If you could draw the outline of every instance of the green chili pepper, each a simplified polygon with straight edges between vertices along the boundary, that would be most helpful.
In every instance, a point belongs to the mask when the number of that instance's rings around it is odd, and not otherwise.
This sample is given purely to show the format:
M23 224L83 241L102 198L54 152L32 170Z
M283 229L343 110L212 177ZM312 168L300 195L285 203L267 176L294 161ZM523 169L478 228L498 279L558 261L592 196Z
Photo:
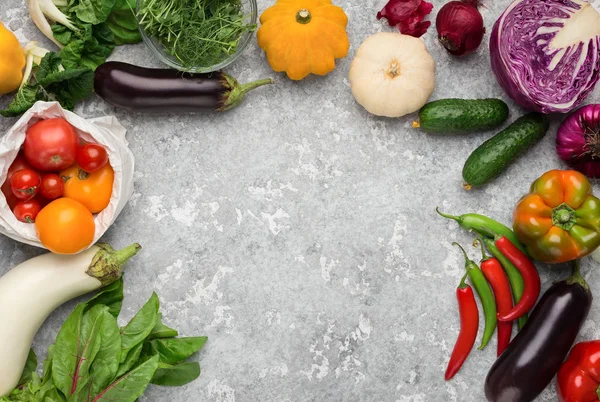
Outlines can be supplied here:
M442 217L456 221L460 226L468 230L473 230L484 236L489 237L490 230L496 234L505 236L524 253L527 255L526 249L521 243L511 229L501 223L483 215L471 213L465 214L458 216L442 213L437 206L435 211Z
M518 270L498 249L492 239L485 238L484 242L488 250L501 264L505 271L510 283L513 296L513 300L515 305L520 301L524 291L524 284L522 276ZM527 314L518 319L518 326L521 330L527 321Z
M461 245L455 242L451 244L458 246L463 252L465 259L465 267L468 273L469 278L474 286L483 306L485 321L484 333L482 338L482 342L478 349L481 350L486 346L493 335L497 325L497 311L494 294L483 273L476 263L468 258L467 253Z

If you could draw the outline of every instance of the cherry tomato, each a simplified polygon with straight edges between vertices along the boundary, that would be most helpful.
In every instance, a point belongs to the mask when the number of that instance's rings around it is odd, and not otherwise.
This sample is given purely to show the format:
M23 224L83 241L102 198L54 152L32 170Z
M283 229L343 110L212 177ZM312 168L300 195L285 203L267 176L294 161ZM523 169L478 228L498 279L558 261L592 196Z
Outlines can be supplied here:
M109 160L107 151L103 146L96 144L85 144L79 148L77 155L77 164L85 171L89 173L97 171L101 169L107 164Z
M42 244L51 251L58 254L74 254L90 246L94 240L95 228L95 223L93 215L86 207L77 201L63 197L53 201L41 210L36 219L35 223L38 236Z
M45 174L42 178L39 192L41 196L49 200L53 200L62 196L64 192L64 182L60 176L56 174Z
M20 200L29 200L37 195L41 181L38 173L31 169L23 169L14 173L10 181L13 194Z
M18 220L25 223L34 223L36 218L38 214L42 208L39 201L36 199L32 199L27 201L19 201L13 209L13 213Z
M11 165L8 170L7 175L5 182L1 185L1 190L5 197L8 205L11 210L13 209L16 204L19 200L13 193L11 188L10 181L13 174L19 170L24 169L31 169L31 165L27 161L23 153L19 152L17 156Z
M56 171L68 168L75 163L79 138L73 126L65 120L61 118L54 118L52 119L42 120L36 123L27 130L24 146L24 154L28 161L34 168L45 172Z

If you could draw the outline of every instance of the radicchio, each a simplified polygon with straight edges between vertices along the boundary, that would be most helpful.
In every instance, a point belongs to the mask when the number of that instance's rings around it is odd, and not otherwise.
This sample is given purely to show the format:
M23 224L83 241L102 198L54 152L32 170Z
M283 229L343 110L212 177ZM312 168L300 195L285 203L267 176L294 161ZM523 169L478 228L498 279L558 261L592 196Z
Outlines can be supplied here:
M419 37L425 34L432 22L422 20L433 10L433 4L423 0L390 0L382 10L377 15L377 19L386 18L390 26L397 26L402 34L410 35L415 37Z
M544 113L558 112L563 113L569 112L583 102L593 89L600 77L600 14L588 3L581 0L515 0L496 22L491 35L490 44L492 68L499 83L511 98L524 107Z

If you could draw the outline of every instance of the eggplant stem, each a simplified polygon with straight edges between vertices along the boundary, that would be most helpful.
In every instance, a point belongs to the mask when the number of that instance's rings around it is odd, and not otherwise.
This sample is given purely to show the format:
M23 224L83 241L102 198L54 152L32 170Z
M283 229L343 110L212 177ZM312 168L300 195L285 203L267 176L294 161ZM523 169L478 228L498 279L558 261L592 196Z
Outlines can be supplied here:
M573 261L572 273L570 277L566 281L569 285L573 284L577 284L581 286L586 292L590 293L589 285L586 281L581 274L580 267L580 260L578 259Z
M229 85L230 89L229 93L224 100L223 105L218 111L226 111L238 105L243 99L248 92L256 88L269 84L273 84L274 82L271 78L263 79L240 85L235 79L223 73L224 78Z
M93 258L91 263L86 272L89 275L97 279L105 286L119 279L122 275L124 266L126 262L140 251L141 247L137 242L120 250L115 250L108 244L100 243L96 245L100 248Z

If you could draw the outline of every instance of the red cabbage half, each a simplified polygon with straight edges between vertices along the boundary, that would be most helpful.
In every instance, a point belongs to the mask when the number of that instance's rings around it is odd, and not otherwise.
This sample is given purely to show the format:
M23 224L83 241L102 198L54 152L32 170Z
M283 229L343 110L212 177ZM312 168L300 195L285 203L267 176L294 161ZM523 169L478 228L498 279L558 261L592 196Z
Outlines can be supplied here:
M566 113L578 106L590 94L600 77L600 15L589 3L579 0L515 0L497 21L491 34L490 45L492 68L499 83L509 96L523 107L545 113L559 112Z

